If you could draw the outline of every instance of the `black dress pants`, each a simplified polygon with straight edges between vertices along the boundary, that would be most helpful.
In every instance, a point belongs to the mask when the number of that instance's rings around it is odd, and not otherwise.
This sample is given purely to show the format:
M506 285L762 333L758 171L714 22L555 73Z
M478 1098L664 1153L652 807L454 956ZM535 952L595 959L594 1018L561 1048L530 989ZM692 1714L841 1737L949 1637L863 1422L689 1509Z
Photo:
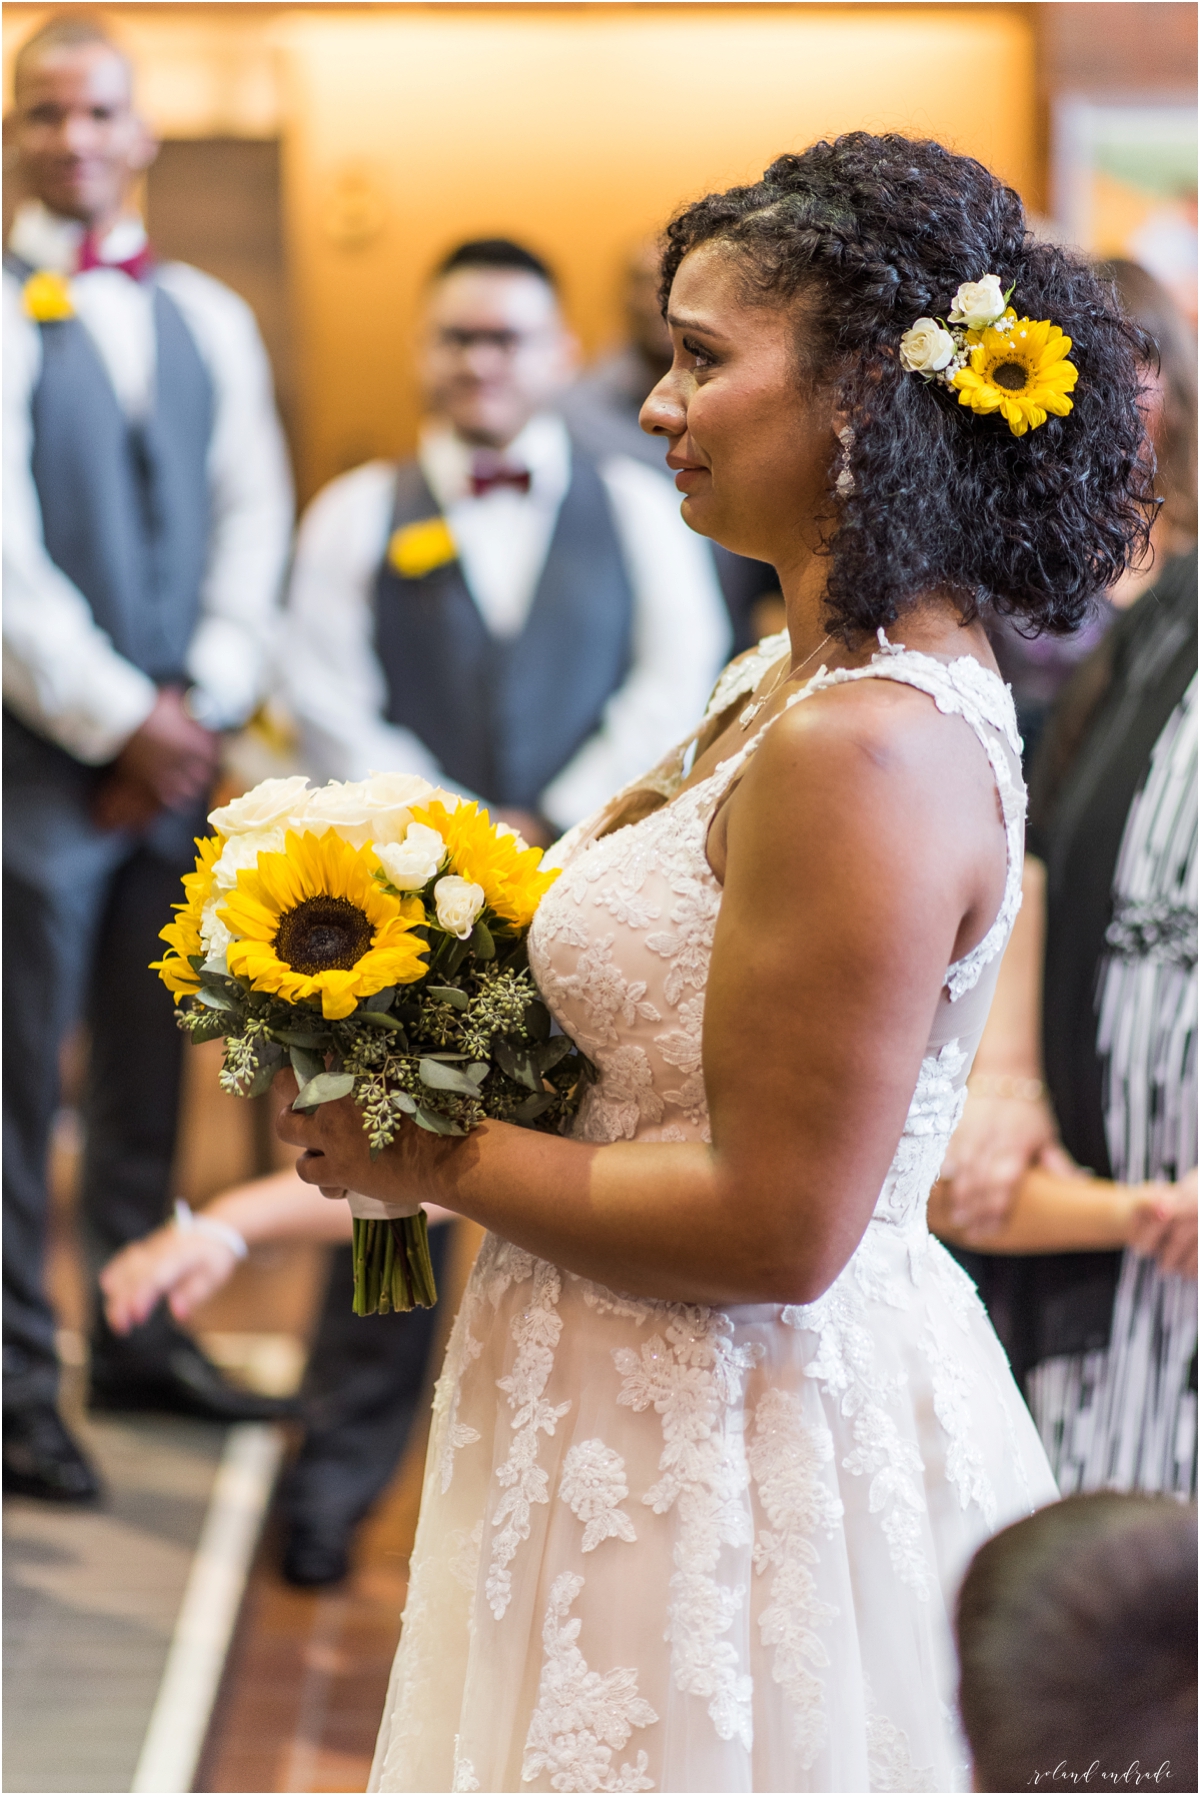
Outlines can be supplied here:
M66 1031L80 1019L90 1026L91 1050L85 1103L86 1139L82 1203L93 1267L165 1218L176 1139L183 1040L174 1022L172 998L148 965L163 951L157 936L181 898L180 877L193 866L192 836L204 827L203 814L163 817L144 839L93 829L86 810L95 773L48 748L35 764L6 768L3 895L3 1150L4 1405L56 1400L58 1378L54 1325L44 1281L49 1139L59 1098L58 1056Z

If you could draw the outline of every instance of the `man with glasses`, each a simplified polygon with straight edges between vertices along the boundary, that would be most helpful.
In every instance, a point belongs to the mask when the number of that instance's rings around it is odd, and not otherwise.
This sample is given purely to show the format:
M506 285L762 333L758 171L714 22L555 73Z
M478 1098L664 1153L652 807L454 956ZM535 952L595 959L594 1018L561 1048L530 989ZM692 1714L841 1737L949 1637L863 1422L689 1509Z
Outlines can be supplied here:
M441 262L426 293L418 370L427 411L416 458L400 465L374 461L332 482L312 503L300 528L283 655L288 696L302 726L308 767L316 777L360 778L373 768L414 772L481 797L534 844L551 840L660 758L701 709L729 646L729 630L709 548L682 524L671 479L619 454L596 458L574 442L553 407L573 376L577 355L548 268L527 249L500 239L464 243Z
M301 524L282 649L287 696L302 728L307 770L318 778L358 779L373 769L412 772L480 798L534 844L551 840L657 761L688 729L703 706L728 649L729 627L708 544L687 531L670 478L622 455L593 456L580 447L552 408L573 374L577 356L547 267L511 241L489 240L461 245L439 265L425 296L419 370L427 411L416 458L401 464L374 461L334 481L314 500ZM357 1318L351 1314L349 1248L337 1253L302 1404L307 1432L282 1490L285 1575L297 1583L328 1583L345 1573L353 1528L393 1473L419 1400L434 1325L428 1315ZM439 1278L451 1228L432 1237Z

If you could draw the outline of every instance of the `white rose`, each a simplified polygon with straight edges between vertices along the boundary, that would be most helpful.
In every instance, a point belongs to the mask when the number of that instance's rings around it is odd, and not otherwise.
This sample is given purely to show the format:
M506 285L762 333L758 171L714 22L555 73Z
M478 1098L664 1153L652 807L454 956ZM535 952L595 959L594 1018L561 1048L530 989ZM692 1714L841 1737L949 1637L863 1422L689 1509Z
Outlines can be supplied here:
M446 856L446 846L441 834L428 826L412 823L401 843L374 842L372 846L393 886L402 891L415 891L423 889L438 871Z
M286 778L273 778L265 780L248 792L210 814L209 823L227 837L246 832L260 830L282 822L302 810L308 790L308 778L296 775Z
M358 848L370 841L376 832L378 809L369 798L366 782L340 782L334 781L309 793L302 811L298 813L293 827L319 835L332 828L338 836Z
M281 825L273 828L238 834L229 839L213 870L215 886L223 894L236 888L238 873L242 870L256 869L259 852L284 853L286 844L286 828Z
M929 374L938 372L947 366L955 351L955 343L949 332L931 318L919 318L900 340L900 362L905 371Z
M383 772L372 770L367 779L362 782L362 789L371 803L381 811L427 803L439 795L438 789L427 780L416 775L407 775L396 772Z
M200 928L201 945L207 961L224 960L225 952L233 937L229 929L216 913L223 900L223 894L209 901L202 912Z
M961 324L972 330L980 330L1004 314L1006 304L999 278L992 273L975 282L967 282L960 285L955 295L949 316L952 323Z
M438 923L447 932L465 941L470 935L475 922L484 906L485 894L482 887L456 875L449 875L439 880L433 889Z

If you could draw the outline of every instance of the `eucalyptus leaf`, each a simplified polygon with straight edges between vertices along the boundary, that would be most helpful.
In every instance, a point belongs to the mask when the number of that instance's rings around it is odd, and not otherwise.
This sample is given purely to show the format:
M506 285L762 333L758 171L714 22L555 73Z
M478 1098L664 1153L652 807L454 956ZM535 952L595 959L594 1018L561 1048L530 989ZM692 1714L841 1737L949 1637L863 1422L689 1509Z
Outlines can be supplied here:
M292 1105L293 1110L304 1111L313 1109L324 1103L338 1100L352 1094L355 1078L350 1072L336 1073L323 1071L308 1080Z
M273 1029L272 1038L288 1047L294 1047L311 1051L323 1049L328 1038L311 1032L287 1029Z
M357 1022L366 1022L377 1028L398 1033L404 1035L403 1024L394 1016L377 1011L364 1010L360 1011L351 1019Z
M569 1055L573 1047L573 1043L570 1037L564 1034L553 1037L533 1050L531 1056L542 1076Z
M544 1042L550 1038L552 1025L549 1009L539 1000L535 999L530 1002L525 1011L523 1020L525 1028L535 1041Z
M431 1089L444 1090L475 1097L479 1096L479 1085L477 1080L456 1068L430 1058L422 1058L418 1067L418 1074L422 1082Z
M514 1047L509 1041L496 1041L493 1048L494 1056L501 1069L509 1078L535 1092L541 1092L541 1082L533 1062L532 1053L527 1049Z
M390 1094L390 1101L405 1114L412 1115L416 1113L418 1106L416 1101L409 1093L402 1091L395 1091Z
M469 943L471 949L480 961L489 961L495 958L496 948L492 933L481 919L474 926Z
M467 1069L467 1076L473 1080L477 1085L482 1085L490 1073L491 1067L487 1062L472 1062Z
M261 1062L245 1092L246 1097L255 1098L264 1095L270 1088L279 1068L277 1062Z
M436 1001L464 1011L469 1007L469 995L458 987L450 986L435 986L431 985L425 988L427 995Z
M302 1088L325 1071L324 1056L292 1044L289 1054L291 1065Z
M396 992L396 986L391 986L373 994L365 999L361 1010L370 1013L381 1012L389 1009Z
M460 1125L434 1112L418 1105L412 1118L419 1126L434 1134L449 1136L462 1136L464 1132Z
M528 1097L513 1111L513 1118L519 1122L532 1121L541 1115L555 1103L556 1097L542 1091Z
M208 1008L228 1013L238 1013L241 1007L222 990L203 986L194 994L200 1003Z

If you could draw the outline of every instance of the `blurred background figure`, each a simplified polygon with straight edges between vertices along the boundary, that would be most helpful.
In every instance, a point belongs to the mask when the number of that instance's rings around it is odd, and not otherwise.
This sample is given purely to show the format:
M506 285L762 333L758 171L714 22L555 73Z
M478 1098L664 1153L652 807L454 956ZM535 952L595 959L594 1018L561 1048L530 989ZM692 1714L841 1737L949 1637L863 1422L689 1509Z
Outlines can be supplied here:
M176 1133L183 1042L149 964L205 818L223 730L243 723L260 694L291 523L290 481L264 353L249 308L198 269L157 260L130 197L156 146L133 108L130 64L94 21L62 14L26 41L17 60L9 142L21 195L4 258L4 1147L4 1487L63 1501L94 1496L95 1476L58 1418L54 1325L44 1286L47 1147L57 1100L59 1050L68 1026L85 1017L90 1031L83 1206L98 1261L164 1215ZM101 1406L160 1406L231 1418L272 1409L237 1393L162 1314L119 1342L98 1319L92 1362L92 1402Z
M576 354L548 267L522 246L498 239L465 243L442 262L427 290L418 363L427 413L415 461L371 463L334 481L314 500L301 523L287 615L283 662L287 697L300 722L308 762L316 777L359 778L375 767L417 773L481 797L533 843L545 843L592 811L684 734L725 659L730 636L710 555L681 521L673 485L625 455L594 456L572 439L553 407L573 373Z
M974 1789L1009 1792L1037 1787L1134 1783L1190 1790L1197 1785L1196 1509L1141 1497L1106 1494L1067 1499L1003 1530L980 1548L964 1580L957 1607L961 1715L974 1762Z
M656 239L641 242L627 258L622 273L622 310L627 332L627 342L589 367L560 397L559 408L574 436L594 455L629 455L665 472L666 441L642 432L638 420L641 404L672 364L671 340L661 312L659 289L660 248ZM774 569L733 553L718 544L709 544L728 611L733 635L732 652L738 653L784 627L783 603Z
M939 1189L940 1232L980 1252L1037 1256L970 1263L1025 1389L1063 1492L1110 1487L1189 1494L1196 1488L1196 1037L1197 1015L1196 775L1197 627L1195 365L1166 291L1142 270L1114 270L1125 305L1158 348L1157 362L1146 369L1148 422L1165 501L1152 535L1154 562L1114 593L1118 619L1063 690L1032 772L1025 899ZM1037 1237L1034 1210L1013 1211L1022 1176L1032 1165L1060 1175L1037 1186L1055 1216ZM1097 1193L1077 1181L1079 1168L1129 1189L1103 1219L1093 1209Z
M1158 347L1158 366L1147 371L1148 391L1165 505L1156 527L1155 553L1142 568L1129 570L1118 587L1097 602L1092 616L1072 637L1025 638L1007 620L999 620L988 630L1001 671L1013 690L1027 771L1032 766L1053 704L1079 664L1091 653L1121 610L1129 608L1157 579L1164 562L1196 539L1196 349L1194 332L1168 291L1150 272L1120 257L1100 265L1114 282L1127 313L1137 318Z

